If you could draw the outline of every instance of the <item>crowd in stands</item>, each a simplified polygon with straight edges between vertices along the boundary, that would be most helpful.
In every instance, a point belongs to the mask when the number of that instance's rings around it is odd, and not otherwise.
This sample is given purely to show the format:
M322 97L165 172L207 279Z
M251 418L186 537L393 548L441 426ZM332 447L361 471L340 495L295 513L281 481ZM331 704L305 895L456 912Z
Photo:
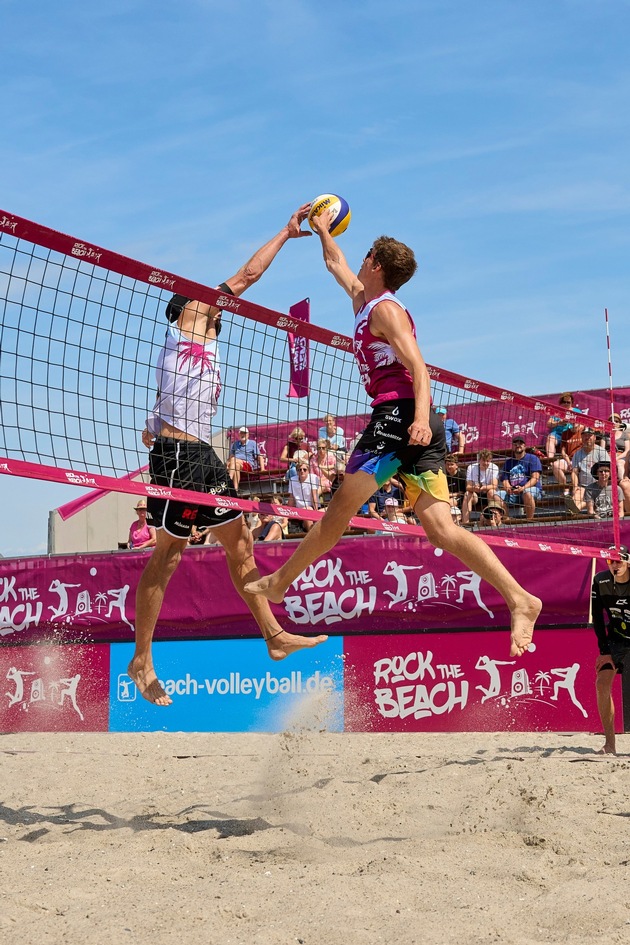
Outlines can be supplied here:
M565 417L567 409L581 413L570 391L561 395L558 402L563 415L549 418L544 444L528 443L524 435L517 433L511 439L509 455L496 455L483 447L472 454L466 450L466 434L445 406L433 408L443 420L447 447L446 468L452 514L455 521L465 527L496 528L516 520L533 521L540 506L560 518L609 518L612 514L610 436L602 436L589 427L585 413L583 425ZM362 433L348 440L333 414L323 416L316 440L310 441L304 429L298 425L290 432L279 456L279 469L270 471L277 491L269 498L246 493L249 498L300 509L324 510L345 476L346 461ZM384 483L358 513L368 518L391 522L418 524L401 482L393 478ZM230 447L227 468L237 493L244 473L251 477L252 485L267 468L267 458L250 435L248 426L242 426ZM612 437L617 466L619 515L630 514L630 432L618 413L610 417L616 428ZM310 530L313 523L260 512L247 515L254 540L275 541ZM205 544L211 541L210 531L193 529L190 544Z

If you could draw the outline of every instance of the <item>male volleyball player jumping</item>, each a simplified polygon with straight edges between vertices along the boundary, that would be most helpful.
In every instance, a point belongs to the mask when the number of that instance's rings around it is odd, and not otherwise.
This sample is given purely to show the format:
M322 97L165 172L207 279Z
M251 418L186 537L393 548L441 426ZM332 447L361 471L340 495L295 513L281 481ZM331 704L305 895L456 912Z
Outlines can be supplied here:
M217 338L221 325L221 311L207 304L175 296L167 308L170 324L157 367L158 398L141 437L145 446L150 449L150 470L152 483L221 495L237 496L226 468L209 444L212 418L216 412L221 386ZM323 635L310 638L283 631L273 616L266 599L243 594L244 583L259 578L253 555L253 538L239 509L206 506L149 497L147 519L156 529L156 546L139 581L136 598L136 646L127 671L144 698L158 705L169 705L172 701L159 683L152 661L152 639L168 582L179 564L193 525L210 526L226 552L228 568L236 590L245 601L260 630L272 659L280 660L298 649L315 646L328 638ZM305 204L294 213L286 226L268 242L226 283L221 284L220 289L234 296L240 296L261 277L288 239L311 235L300 229L310 206Z
M328 231L332 219L328 210L310 221L321 239L325 265L352 300L355 315L354 350L360 374L374 408L370 422L349 458L343 483L333 497L323 518L313 526L289 560L275 573L245 585L246 592L280 602L289 586L307 566L331 549L341 537L351 517L392 474L403 479L412 506L432 544L450 552L500 592L511 611L511 655L522 655L531 641L535 622L543 604L521 587L484 542L453 522L444 465L445 441L443 421L430 410L430 379L416 340L414 322L394 293L414 275L417 266L412 249L389 237L379 237L366 254L357 276L352 273L343 254Z

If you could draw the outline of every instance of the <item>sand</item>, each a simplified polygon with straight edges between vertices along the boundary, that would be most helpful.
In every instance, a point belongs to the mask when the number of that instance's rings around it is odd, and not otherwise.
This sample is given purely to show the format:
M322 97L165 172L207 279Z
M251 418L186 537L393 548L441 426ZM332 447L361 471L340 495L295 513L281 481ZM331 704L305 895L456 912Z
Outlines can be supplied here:
M6 945L153 943L244 945L412 943L609 943L630 941L630 909L626 895L630 864L629 756L597 757L602 737L539 734L359 735L321 733L249 734L170 734L82 735L26 734L0 736L0 850L1 878L0 941ZM628 736L621 736L619 749L630 749Z

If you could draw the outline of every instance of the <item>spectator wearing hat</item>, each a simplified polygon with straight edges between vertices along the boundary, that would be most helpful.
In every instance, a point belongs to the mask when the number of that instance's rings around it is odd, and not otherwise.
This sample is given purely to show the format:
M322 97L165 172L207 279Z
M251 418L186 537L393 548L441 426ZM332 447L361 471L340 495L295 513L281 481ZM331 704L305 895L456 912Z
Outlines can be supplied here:
M486 527L497 528L504 524L506 512L503 503L498 497L490 500L481 513L479 521L480 527Z
M465 450L465 435L454 419L448 417L448 408L441 406L434 409L435 413L443 419L446 442L446 447L447 453L456 454L463 454Z
M266 467L265 458L259 451L256 441L249 439L249 429L243 425L239 430L238 439L233 442L230 447L227 469L235 489L239 488L241 472L251 472L257 470L263 473Z
M616 557L607 559L607 570L595 574L592 585L591 599L592 607L592 624L597 638L599 653L595 663L597 703L605 738L605 743L599 754L616 754L614 717L615 711L612 696L612 687L616 674L622 672L625 662L630 662L630 636L627 631L630 624L630 555L626 546L622 545L618 548L612 547L608 552L615 552Z
M466 472L466 491L462 504L462 524L469 524L471 511L477 507L482 508L495 496L498 488L499 472L498 466L492 462L493 456L491 450L482 450L478 455L478 462L468 465Z
M533 453L527 453L525 440L522 435L518 434L512 438L512 457L505 461L502 471L502 489L498 492L499 496L508 508L523 505L526 519L531 522L534 517L536 501L542 499L542 490L540 484L542 466L539 458Z
M595 463L610 461L610 457L604 448L595 444L596 436L593 429L587 427L582 430L581 436L582 440L582 447L573 455L571 476L572 482L572 496L565 499L567 506L576 512L575 505L578 512L585 510L586 505L584 497L585 490L592 482L591 470Z
M137 520L132 523L129 530L128 548L136 550L153 547L156 543L156 531L154 527L147 524L147 502L146 498L140 498L135 506L135 510L137 514Z
M591 474L596 481L588 485L585 490L584 498L588 515L597 519L610 518L613 514L613 496L611 478L611 461L601 461L592 465ZM620 517L624 516L623 500L624 496L621 486L617 486L619 503L619 513Z

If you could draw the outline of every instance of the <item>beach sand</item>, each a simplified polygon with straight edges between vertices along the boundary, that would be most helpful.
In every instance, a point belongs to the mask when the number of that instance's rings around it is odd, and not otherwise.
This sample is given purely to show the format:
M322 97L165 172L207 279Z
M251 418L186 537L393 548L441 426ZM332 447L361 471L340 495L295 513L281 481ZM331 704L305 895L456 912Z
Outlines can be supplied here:
M589 943L630 942L630 907L625 895L630 868L629 756L597 757L602 736L541 734L361 735L297 732L281 734L15 734L0 737L0 860L2 877L0 939L5 945L101 945L107 943L245 945L413 943ZM620 737L620 750L630 750L628 735Z

